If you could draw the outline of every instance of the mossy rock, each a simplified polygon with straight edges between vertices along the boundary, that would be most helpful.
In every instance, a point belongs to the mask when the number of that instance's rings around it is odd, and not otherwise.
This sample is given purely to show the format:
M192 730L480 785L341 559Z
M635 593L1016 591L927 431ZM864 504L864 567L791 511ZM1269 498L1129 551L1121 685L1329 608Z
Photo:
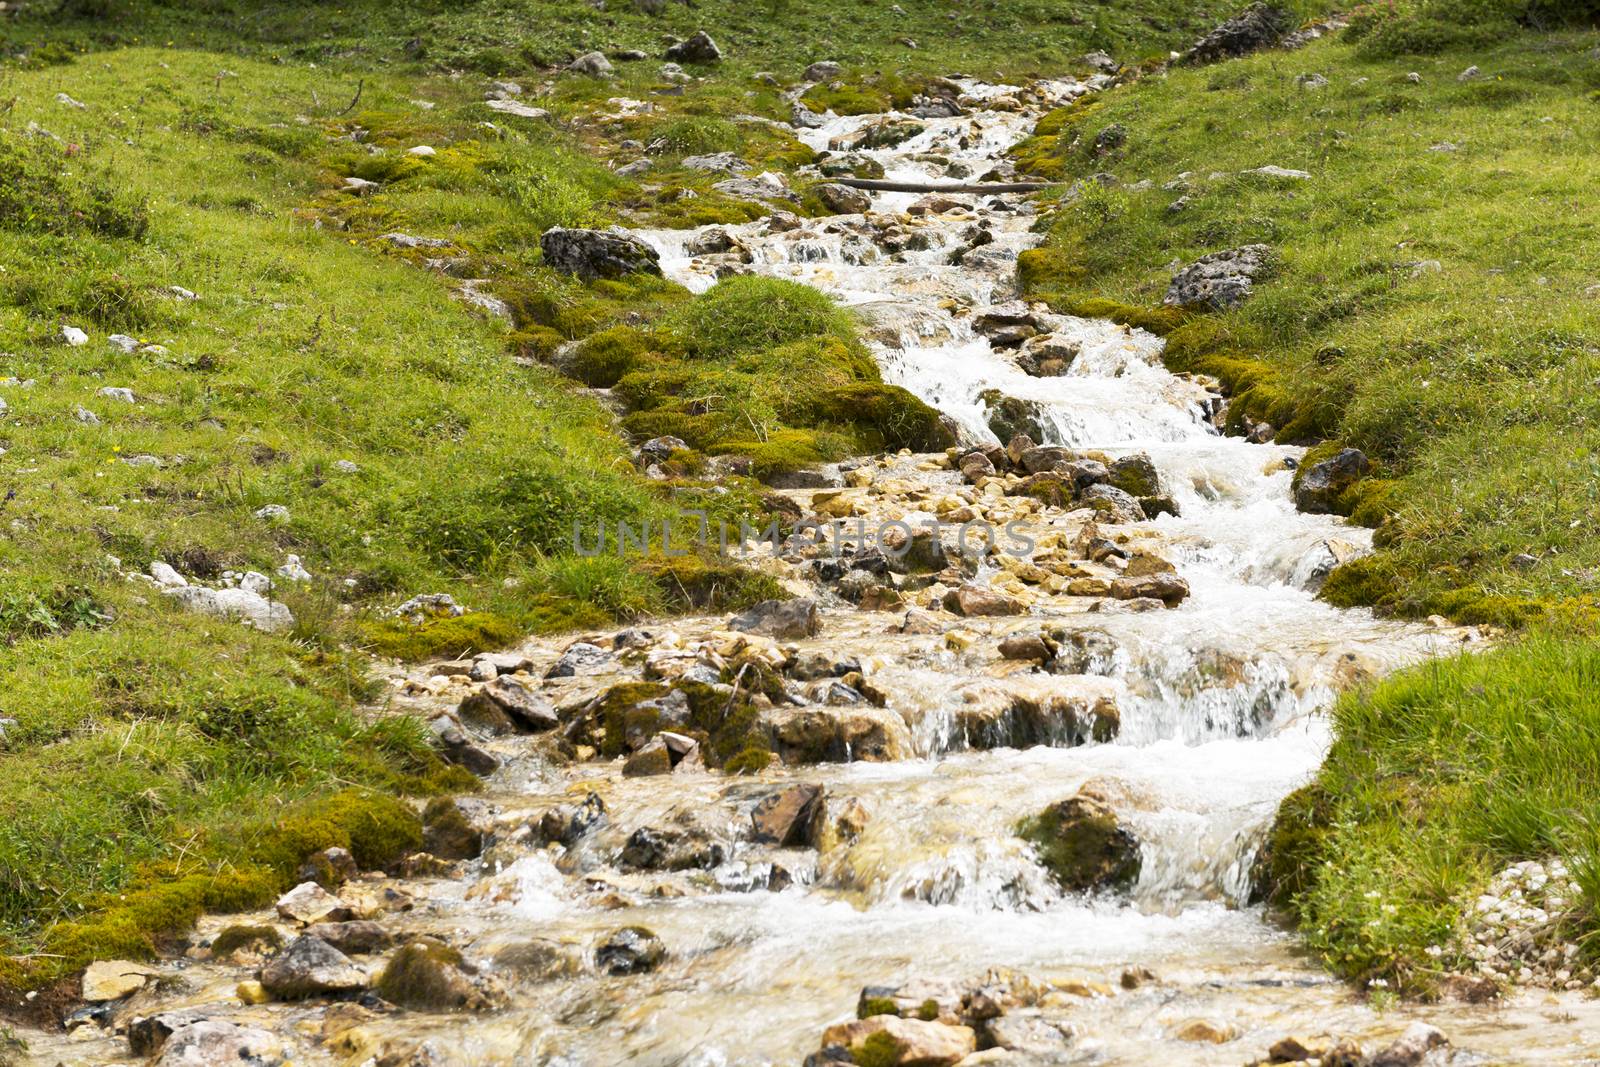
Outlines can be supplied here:
M1327 838L1331 830L1332 803L1320 786L1313 782L1293 792L1281 803L1273 824L1252 868L1252 899L1267 902L1292 912L1298 899L1313 887L1317 872L1327 853Z
M432 619L417 627L403 620L387 619L371 622L360 628L372 652L412 662L491 651L505 647L522 638L522 629L515 621L487 612L470 612L459 617Z
M852 426L863 451L890 451L906 448L920 452L941 451L956 444L956 433L939 412L902 387L874 382L860 382L842 386L802 401L808 414L817 422Z
M670 602L685 610L720 612L737 611L767 600L782 599L787 595L781 584L770 575L721 560L708 560L693 556L667 558L653 557L641 563L642 569L655 581Z
M391 957L374 984L374 991L392 1004L413 1010L448 1012L467 1010L473 1007L478 994L466 974L466 962L458 951L436 940L424 939L403 946Z
M1125 889L1137 881L1142 863L1139 843L1119 822L1114 811L1094 796L1080 794L1052 806L1040 814L1022 820L1016 827L1018 835L1035 846L1041 862L1064 890L1077 892L1104 889Z
M236 924L225 928L217 934L210 946L211 956L216 959L224 959L242 951L261 953L275 951L283 946L283 938L275 927L263 925Z

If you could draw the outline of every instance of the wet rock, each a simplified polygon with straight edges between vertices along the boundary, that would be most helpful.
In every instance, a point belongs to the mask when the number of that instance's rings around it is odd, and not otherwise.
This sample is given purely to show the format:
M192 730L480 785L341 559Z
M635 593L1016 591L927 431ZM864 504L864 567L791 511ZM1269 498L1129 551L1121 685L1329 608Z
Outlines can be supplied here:
M697 32L687 39L671 46L665 50L665 59L680 63L686 62L706 64L718 62L722 57L722 53L714 41L704 30Z
M209 946L210 957L220 961L240 963L258 963L282 947L283 937L275 927L267 925L235 924L220 930Z
M1432 1050L1445 1046L1448 1042L1443 1033L1429 1024L1420 1021L1411 1023L1395 1042L1374 1054L1369 1061L1368 1067L1417 1067Z
M1345 447L1332 457L1303 467L1297 472L1294 488L1296 505L1300 510L1315 514L1327 514L1333 511L1341 494L1370 472L1372 464L1360 450Z
M1071 462L1076 459L1075 454L1068 449L1058 446L1034 446L1020 453L1018 463L1029 473L1038 473L1055 469L1060 464Z
M1079 503L1095 509L1097 521L1115 524L1121 524L1139 522L1145 520L1145 512L1139 501L1127 493L1108 484L1096 484L1089 487L1080 494Z
M943 633L944 628L935 617L926 612L916 608L911 608L906 613L897 627L898 632L906 634L929 635L937 635Z
M969 1027L901 1018L894 1015L876 1015L828 1027L822 1037L822 1048L838 1047L846 1050L854 1063L871 1063L885 1067L951 1067L976 1050L976 1033Z
M733 630L764 635L781 640L789 640L815 636L821 629L819 608L815 600L802 598L791 600L772 600L761 602L745 612L731 618L727 626Z
M544 698L513 677L498 675L462 701L457 713L464 722L489 728L497 734L514 729L524 732L539 732L551 729L560 723L554 707ZM577 670L576 662L565 657L552 670ZM587 662L595 662L592 653L586 653ZM503 722L507 729L494 728ZM494 664L488 663L489 669L496 669ZM595 649L587 644L584 649ZM608 655L603 662L609 663Z
M354 992L366 988L368 981L366 973L341 952L315 936L301 935L262 968L259 979L264 988L276 999L289 1000Z
M997 471L993 463L984 452L977 451L968 454L961 459L960 470L965 481L974 485L984 478L993 476Z
M1162 492L1159 474L1151 458L1147 454L1139 453L1114 460L1107 469L1110 484L1132 496L1139 498L1157 496Z
M848 143L839 143L836 148L884 149L895 147L923 133L926 128L922 123L908 120L885 118L864 127L855 134L847 135ZM835 148L835 144L830 143L830 148Z
M1154 972L1144 967L1134 967L1123 970L1119 983L1124 990L1133 990L1156 980L1156 976Z
M1223 1044L1238 1038L1238 1029L1227 1023L1219 1020L1204 1018L1193 1018L1181 1022L1172 1028L1171 1035L1176 1040L1195 1043Z
M1053 333L1048 333L1028 338L1021 343L1017 358L1017 366L1026 373L1038 377L1056 377L1066 374L1081 351L1080 343Z
M1127 888L1137 880L1141 866L1140 845L1130 832L1121 826L1113 809L1092 792L1081 791L1077 795L1051 806L1039 815L1024 820L1018 827L1018 835L1033 843L1043 864L1063 889L1073 891Z
M940 538L931 528L915 528L908 534L903 528L891 526L882 534L882 548L887 558L887 568L895 573L910 574L928 573L942 569L949 564L949 556Z
M492 755L470 742L458 723L448 715L440 715L429 721L429 727L442 758L453 764L461 766L475 774L485 778L499 769L499 760Z
M509 945L499 950L493 958L494 969L523 982L544 982L575 977L583 972L583 963L580 952L573 946L546 939L534 939L529 941Z
M1063 463L1058 463L1051 469L1065 476L1075 491L1082 492L1093 486L1107 484L1112 476L1104 463L1091 459L1078 459Z
M366 920L341 921L310 924L304 931L306 935L318 938L344 954L368 954L386 950L392 944L393 936L378 923Z
M1054 658L1055 650L1052 643L1044 635L1036 633L1011 635L1000 642L999 651L1003 658L1010 660L1030 661L1044 663Z
M824 789L818 784L800 783L785 787L763 798L752 812L751 840L759 844L767 844L782 847L800 847L812 841L816 837L817 824L824 807Z
M814 186L813 191L826 209L832 214L863 214L868 211L871 205L871 197L864 191L840 184L831 182Z
M151 1057L160 1052L172 1035L179 1030L205 1020L206 1016L202 1010L190 1008L181 1010L157 1012L150 1015L134 1016L128 1023L126 1034L131 1052L136 1056Z
M637 238L620 230L614 231L555 227L545 231L541 237L540 244L545 264L553 269L587 278L614 278L633 273L660 274L659 257L655 250Z
M331 889L355 877L359 872L359 868L350 850L337 846L332 846L312 854L298 869L297 877L301 882L312 881Z
M432 855L449 860L474 859L482 852L483 835L471 822L460 801L449 797L436 797L428 803L423 813L423 835L424 849Z
M1016 615L1025 613L1026 607L1014 597L987 588L967 584L946 593L943 602L945 609L955 614L967 617Z
M920 198L907 207L906 212L915 217L946 214L960 209L966 206L960 199L944 194L932 193Z
M983 1027L988 1044L993 1047L1039 1058L1047 1063L1063 1055L1074 1036L1072 1030L1048 1021L1035 1011L1004 1014L987 1020Z
M276 903L276 911L283 919L304 924L323 922L338 922L350 919L352 915L350 908L345 902L331 894L315 881L306 881L281 896Z
M477 974L457 950L433 939L420 939L402 947L388 962L374 984L374 991L392 1004L413 1010L443 1012L481 1012L495 1007L499 999L497 989Z
M1206 254L1175 274L1164 298L1164 303L1169 306L1205 308L1213 310L1228 309L1241 303L1252 294L1255 282L1266 275L1271 265L1272 249L1266 244L1253 244Z
M570 847L587 834L606 825L608 821L605 804L598 794L590 792L578 804L563 804L544 812L537 822L538 835L542 843L548 844L554 842Z
M672 773L673 767L671 756L664 741L658 737L650 740L627 758L622 769L623 776L631 778L664 775Z
M1036 441L1048 436L1045 428L1049 423L1044 404L1034 400L1023 400L1017 397L1008 397L997 389L987 389L978 394L978 399L984 409L984 420L989 428L989 432L1005 442L1020 434L1025 434Z
M1292 28L1292 17L1282 8L1274 4L1255 3L1240 13L1226 20L1200 39L1184 56L1186 63L1209 63L1228 58L1240 56L1277 44Z
M656 970L666 958L665 945L653 931L641 926L629 926L616 931L596 948L595 959L597 967L605 974L619 976L646 973Z
M691 826L682 829L667 827L641 827L630 835L618 858L618 866L625 870L674 871L714 868L726 859L726 850L721 843L711 840L708 832L702 827Z
M285 1062L284 1049L279 1039L267 1031L251 1027L244 1027L222 1020L203 1020L178 1028L166 1040L153 1067L274 1067Z
M1188 583L1174 573L1158 572L1137 577L1123 577L1111 581L1110 593L1113 598L1120 600L1133 600L1143 598L1151 598L1161 601L1167 608L1176 608L1190 593Z
M599 672L609 668L613 662L611 654L598 646L585 642L577 642L567 648L557 662L545 674L546 679L572 677ZM508 679L501 679L502 684L514 691L520 684ZM508 705L508 713L512 710Z
M81 999L90 1003L101 1003L121 1000L144 988L159 972L147 966L126 961L115 960L111 961L96 961L88 966L81 978Z
M908 758L913 751L910 735L903 719L897 714L868 705L858 705L845 708L806 707L765 713L763 719L772 739L774 749L784 763L792 765L851 761L887 762Z

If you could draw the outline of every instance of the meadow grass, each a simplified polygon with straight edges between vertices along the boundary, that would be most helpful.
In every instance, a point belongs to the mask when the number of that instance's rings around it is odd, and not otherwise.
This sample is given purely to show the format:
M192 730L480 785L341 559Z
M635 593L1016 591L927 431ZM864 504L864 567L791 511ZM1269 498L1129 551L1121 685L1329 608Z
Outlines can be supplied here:
M1274 900L1295 916L1311 947L1336 971L1364 982L1380 979L1406 992L1430 993L1447 973L1465 967L1463 911L1495 872L1519 860L1563 857L1576 873L1582 894L1564 932L1593 961L1600 922L1600 838L1593 818L1600 801L1600 705L1592 697L1600 677L1600 646L1591 640L1539 631L1499 650L1439 660L1392 677L1374 690L1345 697L1333 710L1337 739L1317 778L1286 802L1268 845L1266 872Z
M1339 35L1292 53L1271 52L1210 67L1178 68L1053 116L1018 154L1031 169L1059 177L1114 174L1118 185L1091 184L1060 202L1049 225L1049 241L1028 263L1031 290L1068 308L1094 299L1135 309L1161 303L1174 267L1212 251L1260 242L1275 249L1274 275L1236 310L1163 325L1173 367L1219 377L1234 393L1231 416L1267 421L1284 441L1332 440L1363 449L1376 462L1383 493L1361 516L1378 529L1379 552L1330 580L1328 598L1407 614L1516 625L1553 614L1588 616L1599 586L1596 376L1600 374L1600 275L1589 252L1598 224L1588 204L1596 163L1593 133L1600 120L1600 35L1591 30L1536 34L1508 28L1492 43L1378 59ZM1113 124L1128 131L1122 148L1097 153L1094 138ZM1267 165L1307 172L1305 179L1249 173ZM1310 73L1327 79L1319 89L1300 83Z

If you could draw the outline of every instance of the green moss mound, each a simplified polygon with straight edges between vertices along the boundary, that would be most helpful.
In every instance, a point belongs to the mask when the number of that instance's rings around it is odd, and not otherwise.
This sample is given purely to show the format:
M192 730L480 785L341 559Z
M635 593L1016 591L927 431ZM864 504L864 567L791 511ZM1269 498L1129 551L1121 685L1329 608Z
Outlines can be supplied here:
M486 612L471 612L457 617L430 620L419 626L414 626L403 620L383 620L369 624L364 631L372 652L412 662L466 655L503 648L519 639L522 631L515 621Z

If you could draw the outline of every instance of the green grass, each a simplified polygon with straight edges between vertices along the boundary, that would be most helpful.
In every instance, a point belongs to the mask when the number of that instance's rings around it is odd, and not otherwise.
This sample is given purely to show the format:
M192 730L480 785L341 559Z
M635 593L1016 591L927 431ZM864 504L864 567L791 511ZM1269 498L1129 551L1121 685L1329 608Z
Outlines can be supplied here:
M336 5L300 0L271 5L245 0L74 0L62 6L73 17L51 18L57 4L37 5L13 27L0 27L0 45L19 50L54 44L37 62L49 63L77 48L174 43L304 62L370 67L393 63L496 75L518 75L566 62L585 51L637 49L659 58L664 33L684 37L701 28L708 30L724 51L725 62L746 72L764 69L792 78L813 60L832 59L862 70L981 75L1060 72L1089 49L1107 49L1124 58L1137 58L1184 46L1244 4L1233 0L1203 7L1171 0L1124 0L1114 5L1078 0L998 0L956 9L938 0L904 0L900 4L778 0L704 0L692 6L668 3L652 14L629 2L596 6L583 0L422 0L399 7L370 0L352 0ZM1287 5L1301 14L1324 10L1326 5L1298 0Z
M1381 502L1353 495L1347 506L1379 529L1380 554L1353 579L1329 584L1342 599L1418 616L1436 612L1471 621L1515 621L1585 610L1600 581L1600 479L1600 410L1592 383L1600 372L1600 281L1590 254L1597 223L1585 206L1598 159L1591 134L1600 118L1600 72L1592 56L1600 38L1593 30L1530 34L1498 23L1493 43L1395 58L1371 58L1368 42L1334 38L1290 54L1270 53L1205 68L1180 69L1053 115L1018 155L1034 170L1067 177L1107 171L1124 180L1119 188L1090 187L1058 207L1047 247L1028 255L1025 276L1032 291L1068 308L1139 308L1161 303L1171 273L1166 264L1241 244L1265 241L1277 250L1276 272L1243 307L1182 325L1160 321L1173 367L1219 376L1235 393L1230 415L1270 421L1283 441L1337 440L1367 451L1386 478ZM1129 130L1125 147L1101 156L1091 147L1096 133L1115 122ZM1305 181L1242 173L1268 164L1308 171ZM1320 91L1295 84L1306 71L1329 79ZM1530 570L1511 565L1523 552L1539 559ZM1481 68L1481 79L1458 81L1469 64ZM1187 190L1161 188L1189 171ZM1180 194L1190 198L1184 211L1168 213Z
M1580 940L1591 962L1600 946L1600 839L1593 819L1600 802L1600 706L1592 697L1600 677L1600 644L1540 631L1504 649L1430 663L1389 679L1374 691L1347 697L1334 708L1337 741L1316 780L1286 803L1269 843L1268 871L1278 901L1296 916L1311 945L1336 972L1365 981L1381 979L1408 992L1428 993L1446 971L1462 966L1460 916L1495 872L1518 860L1565 857L1583 889L1580 914L1569 936Z

